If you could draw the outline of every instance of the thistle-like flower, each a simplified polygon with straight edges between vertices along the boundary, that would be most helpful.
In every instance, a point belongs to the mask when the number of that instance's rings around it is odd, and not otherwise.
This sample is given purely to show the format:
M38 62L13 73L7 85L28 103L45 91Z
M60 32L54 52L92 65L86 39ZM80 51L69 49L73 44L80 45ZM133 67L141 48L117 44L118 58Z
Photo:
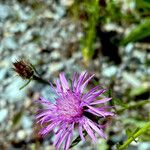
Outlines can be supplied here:
M98 97L106 91L106 89L102 89L99 85L93 88L87 92L85 92L86 87L88 83L93 77L94 75L89 76L87 72L84 72L79 75L75 73L72 82L72 83L70 88L63 72L60 75L60 79L57 79L55 83L57 87L54 87L51 83L51 86L56 94L57 94L57 98L55 98L55 103L53 103L43 98L43 97L37 101L45 106L45 108L39 111L36 117L37 121L37 123L42 124L40 125L47 124L40 131L39 133L43 136L47 135L49 132L54 131L55 135L55 139L54 144L56 146L56 150L60 149L60 147L64 141L64 150L68 150L73 136L73 132L76 127L82 140L84 141L85 139L83 132L83 130L92 138L95 143L97 139L95 133L96 133L101 137L105 139L106 139L106 136L103 131L103 125L98 123L100 122L99 121L94 119L94 117L98 117L99 119L107 116L112 116L115 114L114 113L107 111L112 107L108 106L105 106L104 103L112 99L110 98Z

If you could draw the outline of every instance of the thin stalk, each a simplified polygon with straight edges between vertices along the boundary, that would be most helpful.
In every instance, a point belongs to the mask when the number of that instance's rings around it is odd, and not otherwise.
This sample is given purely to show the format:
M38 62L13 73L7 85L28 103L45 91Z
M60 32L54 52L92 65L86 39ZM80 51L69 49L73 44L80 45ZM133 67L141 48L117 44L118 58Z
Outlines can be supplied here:
M80 134L75 140L73 140L72 144L71 142L70 148L71 148L77 145L81 140ZM84 137L88 134L87 133L84 129L83 133Z
M33 75L32 79L45 84L50 85L50 83L42 78L35 75Z
M150 127L150 122L148 122L145 126L137 131L133 136L128 139L127 140L124 144L120 146L118 150L122 150L126 149L129 144L136 138L138 137L143 133L147 131Z
M29 79L24 85L19 88L19 90L21 90L25 87L30 83L32 79Z
M118 114L119 114L124 111L128 109L133 109L144 105L150 103L150 100L145 100L141 101L135 104L130 105L115 112Z

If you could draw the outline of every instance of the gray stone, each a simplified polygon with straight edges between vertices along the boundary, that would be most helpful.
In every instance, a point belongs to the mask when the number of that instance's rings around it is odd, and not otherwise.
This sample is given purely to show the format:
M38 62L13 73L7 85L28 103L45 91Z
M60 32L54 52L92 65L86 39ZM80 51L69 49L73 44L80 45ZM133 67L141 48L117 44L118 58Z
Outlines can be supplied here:
M64 15L66 11L65 11L64 7L60 6L59 6L57 7L56 8L56 14L54 16L56 17L53 17L57 20L58 20Z
M135 57L141 61L142 62L146 61L145 60L145 54L147 53L144 53L141 51L134 50L133 55Z
M18 140L22 140L26 138L26 136L27 136L25 131L24 130L20 130L16 133L18 134L16 135Z
M53 103L55 103L55 99L57 96L54 92L52 88L49 86L48 86L44 88L41 93L42 97L43 97L47 100L48 100Z
M0 69L0 81L4 80L7 70L5 69Z
M60 71L64 68L64 64L61 62L57 63L54 63L50 64L49 69L48 73L49 71L51 75L53 73L59 71Z
M10 102L23 101L25 99L27 90L29 85L24 88L25 89L20 90L18 89L26 83L24 82L28 82L26 81L21 81L23 80L19 78L15 78L13 77L12 81L11 81L4 91L4 93L2 94L4 98L5 98Z
M102 74L107 77L111 77L115 75L117 71L117 67L113 66L109 66L111 67L105 67L107 68L103 69Z
M12 24L11 28L10 26L10 31L14 33L17 32L25 32L25 31L27 28L27 24L25 23L15 23L14 25Z
M74 2L74 0L60 0L61 4L62 5L67 7L71 6Z
M125 48L126 53L128 53L128 54L132 52L130 51L132 51L134 47L133 43L131 43L127 44L127 46Z
M57 49L61 47L61 42L62 41L58 40L56 41L52 43L51 42L51 47L55 49Z
M8 6L1 4L0 5L0 20L6 19L10 14L10 8Z
M50 56L51 59L54 60L59 60L61 57L60 53L57 51L53 51Z
M24 129L29 128L33 127L32 126L32 121L30 117L24 115L22 118L22 126Z
M125 72L123 72L123 78L125 81L126 82L134 87L139 87L141 84L140 80L136 78L134 74L129 73Z
M150 142L142 142L138 144L139 146L138 145L138 150L150 150Z
M7 49L16 50L18 46L17 43L13 37L5 37L7 38L3 39L3 41L2 41L4 49L6 48Z
M2 123L6 118L8 114L8 111L5 107L4 109L1 109L0 112L0 123Z

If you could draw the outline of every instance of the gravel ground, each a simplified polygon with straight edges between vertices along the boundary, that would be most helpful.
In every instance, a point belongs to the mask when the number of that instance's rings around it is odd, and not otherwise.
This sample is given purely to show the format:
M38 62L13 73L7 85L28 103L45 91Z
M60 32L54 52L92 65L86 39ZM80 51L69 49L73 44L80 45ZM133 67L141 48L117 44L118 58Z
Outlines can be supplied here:
M148 50L142 50L142 47L139 47L138 43L135 44L131 43L124 47L119 47L119 55L121 59L121 63L119 65L115 65L114 61L109 61L108 57L104 57L101 52L96 53L96 57L87 65L84 63L80 47L80 39L82 38L83 34L81 23L74 20L67 15L67 9L72 1L62 1L59 3L53 0L34 2L33 1L29 2L20 0L6 0L0 2L0 73L0 149L8 150L27 149L33 149L50 150L54 149L51 145L51 135L43 140L42 138L37 135L34 119L35 110L38 109L31 103L42 95L46 98L50 99L53 95L49 88L49 86L38 83L34 81L20 91L19 88L26 82L19 78L13 70L12 62L20 58L24 58L30 61L35 67L44 79L52 81L57 78L59 73L63 71L70 77L75 72L80 72L87 69L90 73L96 73L95 81L100 83L109 88L113 91L113 97L120 99L125 103L131 102L133 97L136 102L142 99L146 100L150 97L148 92L146 92L142 95L132 95L133 89L148 86L150 70L145 64L146 60L150 59L150 54ZM134 110L129 112L128 111L119 116L112 122L112 126L107 131L110 136L110 140L114 142L114 143L122 141L125 137L124 128L123 124L127 124L135 120L128 120L125 118L131 118L136 115L137 111ZM97 145L91 145L90 140L85 144L81 142L75 149L91 149L95 150L100 148L105 149L106 143L100 138ZM150 143L145 142L138 144L133 143L129 148L131 150L137 149L148 150L141 148L143 143L145 147L150 147ZM150 113L149 107L150 105L146 105L142 110L139 117ZM106 26L105 31L111 30ZM127 96L125 96L127 92L131 93ZM124 122L120 119L124 117ZM124 30L121 26L120 30ZM118 28L115 24L116 30Z

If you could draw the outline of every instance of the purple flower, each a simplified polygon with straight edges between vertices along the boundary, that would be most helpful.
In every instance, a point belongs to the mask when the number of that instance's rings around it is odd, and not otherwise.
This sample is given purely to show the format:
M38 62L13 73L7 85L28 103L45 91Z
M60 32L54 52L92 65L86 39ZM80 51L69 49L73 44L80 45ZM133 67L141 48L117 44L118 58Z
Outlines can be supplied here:
M37 123L42 124L40 125L47 124L40 130L40 134L43 136L47 135L49 132L54 131L55 133L55 138L54 145L56 146L56 150L58 150L63 142L64 142L64 150L68 150L73 136L73 132L76 127L82 140L84 141L85 139L83 135L83 130L85 130L95 143L97 139L95 133L96 133L103 138L106 139L106 136L103 131L104 126L99 124L97 120L94 118L98 117L99 119L108 116L112 116L115 114L114 113L107 111L112 107L108 106L104 106L104 103L112 99L110 98L99 98L100 95L104 93L107 89L101 89L101 87L97 86L93 88L89 91L85 92L86 87L88 83L93 77L94 75L89 76L87 72L84 72L79 75L75 73L72 81L71 88L70 88L63 72L60 75L60 79L57 79L55 83L56 83L56 87L54 87L51 83L51 86L54 90L58 97L56 98L55 99L56 103L52 103L44 98L40 98L38 101L46 107L38 113L36 117L37 121Z

